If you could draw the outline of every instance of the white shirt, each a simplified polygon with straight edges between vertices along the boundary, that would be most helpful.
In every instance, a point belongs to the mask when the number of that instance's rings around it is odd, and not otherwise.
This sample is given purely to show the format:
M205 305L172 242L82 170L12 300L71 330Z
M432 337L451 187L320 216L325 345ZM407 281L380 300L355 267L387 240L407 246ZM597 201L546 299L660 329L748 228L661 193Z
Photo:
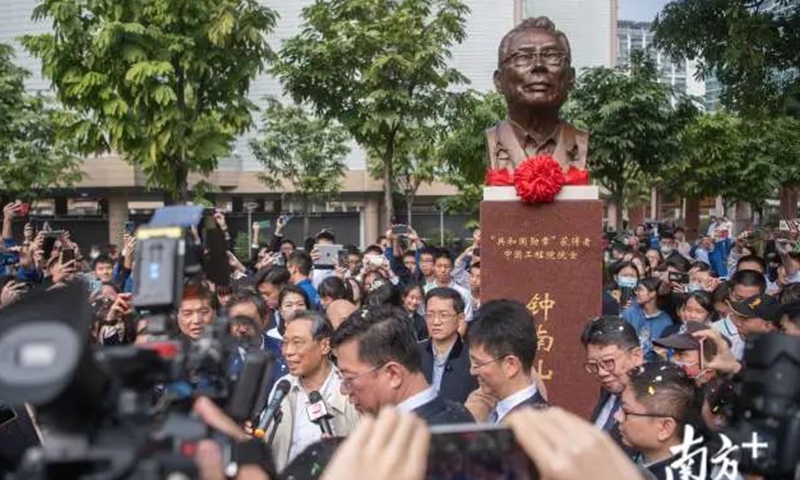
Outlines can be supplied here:
M437 393L434 387L431 386L426 389L408 398L396 406L399 411L405 413L409 413L426 404L431 402L437 397Z
M309 420L306 409L310 404L307 393L300 384L299 378L291 375L286 376L292 383L291 389L296 389L297 393L295 405L295 409L292 428L292 437L289 452L289 457L288 462L291 462L296 456L304 451L307 447L321 439L321 432L320 427ZM327 398L329 392L340 389L341 379L337 370L333 367L328 377L319 391L323 398Z
M512 411L516 407L537 393L537 389L535 384L532 384L527 387L499 401L495 408L495 412L497 415L496 423L500 423L506 415Z
M609 396L594 423L596 427L602 429L608 421L612 411L613 411L615 404L619 401L618 396L613 394Z
M730 349L733 356L739 361L743 359L746 342L741 338L735 325L728 316L713 323L712 327L719 331L721 335L729 340L731 347Z

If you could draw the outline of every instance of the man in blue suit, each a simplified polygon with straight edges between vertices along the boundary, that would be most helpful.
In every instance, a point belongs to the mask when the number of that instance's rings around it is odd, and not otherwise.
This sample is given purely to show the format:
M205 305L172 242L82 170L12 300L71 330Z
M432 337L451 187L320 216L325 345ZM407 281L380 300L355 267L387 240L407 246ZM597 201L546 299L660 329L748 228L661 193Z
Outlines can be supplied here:
M483 305L476 313L468 328L467 339L472 374L477 376L479 384L485 392L500 400L488 418L488 423L499 423L511 412L524 406L543 407L547 404L530 375L535 359L538 341L535 322L532 315L523 304L512 300L493 300Z

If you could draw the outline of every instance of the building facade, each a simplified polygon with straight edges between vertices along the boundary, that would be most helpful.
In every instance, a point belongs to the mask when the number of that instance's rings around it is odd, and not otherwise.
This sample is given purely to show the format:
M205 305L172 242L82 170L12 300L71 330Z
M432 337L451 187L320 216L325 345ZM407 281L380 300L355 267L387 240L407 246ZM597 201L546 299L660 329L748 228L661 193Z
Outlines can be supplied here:
M487 92L494 88L492 76L497 64L497 49L502 36L525 17L547 15L570 37L575 68L613 65L616 57L616 0L464 0L471 10L467 21L467 40L453 49L453 65L470 79L469 88ZM60 196L41 203L41 213L69 221L76 217L108 226L104 239L100 228L95 228L97 243L119 241L124 223L130 215L144 218L147 212L162 203L163 193L148 188L143 171L124 162L115 154L85 160L85 178L73 189L63 191ZM368 175L364 151L354 145L347 159L348 172L343 180L341 195L335 201L313 205L312 227L338 225L348 230L347 242L367 244L377 237L386 221L382 206L383 184ZM253 215L259 219L298 209L289 191L269 191L258 181L260 165L251 153L248 143L255 133L254 129L235 141L230 155L220 160L218 170L205 179L216 186L215 202L244 218L244 205L258 205ZM49 82L41 77L41 64L20 46L17 40L22 35L48 32L49 21L33 22L30 16L38 0L3 0L0 4L0 41L15 46L17 63L32 73L25 86L32 91L49 91ZM260 0L280 15L275 30L267 39L274 50L300 30L302 9L313 0ZM437 200L456 193L456 187L435 182L420 187L415 204L415 217L428 220L433 225L438 225L440 218L434 207ZM283 97L277 78L264 74L252 81L249 96L257 104L263 105L265 95ZM467 217L447 216L446 227L459 237L465 234L463 224ZM194 174L190 179L190 185L202 179ZM88 207L94 200L96 208ZM256 112L254 120L260 121Z

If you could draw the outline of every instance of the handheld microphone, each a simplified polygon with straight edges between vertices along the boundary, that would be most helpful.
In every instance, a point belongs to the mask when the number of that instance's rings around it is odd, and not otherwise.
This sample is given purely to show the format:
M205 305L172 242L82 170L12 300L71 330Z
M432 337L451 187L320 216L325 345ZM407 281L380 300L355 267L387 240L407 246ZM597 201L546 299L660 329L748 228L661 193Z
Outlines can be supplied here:
M260 420L253 434L258 438L262 438L265 436L267 429L272 421L282 402L287 395L291 387L290 381L284 379L277 383L274 395L263 412Z
M306 412L310 421L311 421L319 426L323 434L333 437L334 435L329 419L333 417L329 412L326 404L320 393L317 391L312 391L309 395L310 405L306 408Z

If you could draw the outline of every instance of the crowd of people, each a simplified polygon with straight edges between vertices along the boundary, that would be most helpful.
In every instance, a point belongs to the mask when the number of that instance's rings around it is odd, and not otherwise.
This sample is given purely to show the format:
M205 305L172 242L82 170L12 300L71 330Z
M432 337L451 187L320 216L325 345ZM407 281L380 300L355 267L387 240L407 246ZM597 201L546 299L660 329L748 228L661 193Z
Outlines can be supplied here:
M537 320L522 303L511 300L480 301L480 228L474 231L471 246L458 253L427 245L412 228L392 229L364 249L344 245L336 265L320 263L322 247L338 245L334 232L322 230L301 247L283 235L287 220L282 216L268 239L254 223L250 259L228 253L232 275L228 286L217 286L203 278L188 279L175 318L175 338L195 342L218 316L227 315L231 335L237 339L240 351L228 367L235 372L254 348L269 351L276 358L272 386L285 379L290 383L270 451L278 473L325 436L306 412L313 394L320 394L327 407L334 436L348 437L326 472L327 477L373 478L422 478L415 463L423 463L429 438L419 421L432 425L463 423L508 424L545 478L577 478L592 474L613 478L677 478L676 451L689 425L713 443L728 423L724 406L732 401L734 377L741 374L746 339L769 332L800 336L800 257L794 233L745 231L734 237L731 226L716 219L696 243L687 243L683 230L643 226L609 244L602 316L592 319L569 319L586 324L579 340L585 348L585 370L596 380L599 396L589 424L559 409L536 372ZM15 238L11 225L23 216L20 203L10 203L3 208L3 262L0 283L0 309L23 298L28 292L74 282L84 282L94 317L91 340L98 345L140 344L148 341L147 323L134 310L136 235L126 233L121 249L113 246L83 248L64 231L54 236L45 226L26 221L22 238ZM206 445L200 467L208 478L216 478L218 452ZM447 478L470 478L462 465L453 465ZM244 437L253 433L253 423L230 427ZM227 230L224 212L214 214L221 229ZM766 237L759 250L753 239Z

